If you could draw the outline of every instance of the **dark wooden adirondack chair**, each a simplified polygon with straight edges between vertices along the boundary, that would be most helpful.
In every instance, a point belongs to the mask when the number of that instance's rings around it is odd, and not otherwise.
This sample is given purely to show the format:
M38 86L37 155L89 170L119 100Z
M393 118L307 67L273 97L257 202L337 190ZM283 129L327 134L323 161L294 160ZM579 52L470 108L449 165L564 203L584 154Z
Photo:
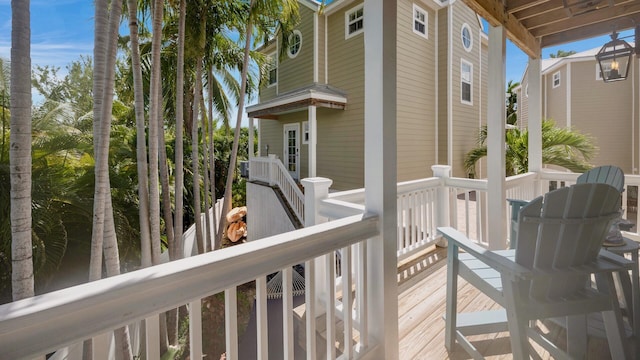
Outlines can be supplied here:
M630 261L600 249L611 223L618 215L620 207L620 193L618 189L607 184L589 183L570 186L550 192L529 202L519 213L519 227L516 250L489 251L468 240L463 234L452 228L438 228L449 242L448 253L446 322L445 345L451 351L456 341L476 359L483 357L466 337L475 334L509 331L514 359L529 359L531 349L529 338L539 343L557 359L569 359L576 354L584 354L586 346L586 313L602 312L611 353L614 359L630 359L623 328L621 314L611 273L618 271L627 271L633 265ZM504 310L475 313L457 313L457 282L459 275L503 307ZM530 326L534 320L567 316L569 355ZM590 280L592 273L597 275L599 286L594 286Z

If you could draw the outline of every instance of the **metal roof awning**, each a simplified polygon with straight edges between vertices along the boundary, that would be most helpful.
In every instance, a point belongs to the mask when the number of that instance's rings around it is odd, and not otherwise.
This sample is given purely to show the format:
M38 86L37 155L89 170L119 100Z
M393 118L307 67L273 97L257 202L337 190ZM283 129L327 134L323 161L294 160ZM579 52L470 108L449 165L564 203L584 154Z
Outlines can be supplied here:
M329 85L316 83L312 85L282 94L273 99L247 107L247 117L252 118L276 119L282 114L305 110L310 106L314 106L327 108L345 110L347 102L346 92Z

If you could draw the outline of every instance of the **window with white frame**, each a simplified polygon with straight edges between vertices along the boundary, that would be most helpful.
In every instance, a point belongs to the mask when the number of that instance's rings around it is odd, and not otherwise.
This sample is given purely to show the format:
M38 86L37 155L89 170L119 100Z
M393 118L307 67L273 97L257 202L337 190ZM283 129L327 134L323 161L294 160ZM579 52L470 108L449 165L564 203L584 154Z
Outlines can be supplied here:
M473 47L473 38L471 30L469 25L465 23L464 23L461 28L461 38L462 44L464 48L467 52L471 51Z
M423 37L428 38L428 16L427 12L415 4L413 4L413 32Z
M278 76L277 67L277 58L276 53L271 53L273 54L269 54L267 60L269 65L268 66L268 76L267 85L270 86L277 84L277 74Z
M351 37L363 32L364 28L364 5L362 4L350 10L345 13L345 38Z
M461 102L467 104L472 105L472 95L473 73L473 64L461 58Z
M300 31L298 30L294 30L289 36L289 43L287 51L289 57L291 58L295 58L298 54L301 48L302 42L302 35Z
M308 144L309 142L310 136L309 127L309 123L308 121L304 121L302 124L303 134L302 140L303 144Z
M529 89L528 84L526 84L525 89L525 97L529 98L528 97L529 95Z
M552 87L555 88L559 87L561 83L561 75L560 71L556 72L555 72L552 77Z

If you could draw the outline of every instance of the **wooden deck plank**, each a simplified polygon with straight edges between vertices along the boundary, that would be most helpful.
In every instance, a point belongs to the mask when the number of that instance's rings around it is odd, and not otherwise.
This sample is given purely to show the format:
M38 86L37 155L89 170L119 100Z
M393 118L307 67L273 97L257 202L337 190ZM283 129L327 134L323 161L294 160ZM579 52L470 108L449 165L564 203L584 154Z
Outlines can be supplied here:
M457 344L453 352L449 354L444 345L444 327L446 272L446 249L437 248L433 251L411 260L415 264L404 262L399 269L399 289L398 300L399 318L399 338L400 359L453 359L470 359L469 355ZM471 336L474 346L490 360L512 359L508 332L493 334ZM466 312L499 309L498 305L463 280L459 278L458 291L458 312ZM611 359L606 339L589 338L588 359ZM552 323L545 321L538 324L560 347L566 348L566 335L564 329ZM552 359L549 353L533 342L533 345L542 360Z

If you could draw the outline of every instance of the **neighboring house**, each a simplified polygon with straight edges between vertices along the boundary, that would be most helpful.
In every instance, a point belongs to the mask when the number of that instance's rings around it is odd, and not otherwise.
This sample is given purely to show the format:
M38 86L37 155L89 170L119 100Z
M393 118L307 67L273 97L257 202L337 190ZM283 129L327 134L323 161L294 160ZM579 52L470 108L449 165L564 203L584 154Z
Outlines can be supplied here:
M640 160L638 130L640 126L638 91L638 75L634 72L635 66L630 66L628 79L606 84L602 79L595 56L599 49L597 48L560 58L543 59L541 64L542 118L553 119L557 125L571 127L592 137L599 149L598 153L592 161L592 165L605 165L612 164L620 167L628 174L637 174ZM518 97L518 127L527 128L529 103L528 84L529 69L525 69L520 87L515 90ZM635 54L631 64L638 63Z
M283 57L278 57L280 46L276 39L265 45L260 50L271 57L272 63L267 82L261 86L258 104L247 107L248 117L258 120L259 156L278 155L294 179L317 176L333 179L333 189L361 188L364 184L364 126L366 121L364 111L364 71L365 57L363 33L376 24L368 23L362 0L336 0L324 7L312 0L300 0L300 22L290 39L291 44ZM446 164L453 166L453 176L467 177L463 165L464 154L476 145L478 130L485 121L487 84L487 40L480 18L461 1L413 0L398 0L397 5L398 28L397 37L397 181L404 181L432 176L431 165Z

